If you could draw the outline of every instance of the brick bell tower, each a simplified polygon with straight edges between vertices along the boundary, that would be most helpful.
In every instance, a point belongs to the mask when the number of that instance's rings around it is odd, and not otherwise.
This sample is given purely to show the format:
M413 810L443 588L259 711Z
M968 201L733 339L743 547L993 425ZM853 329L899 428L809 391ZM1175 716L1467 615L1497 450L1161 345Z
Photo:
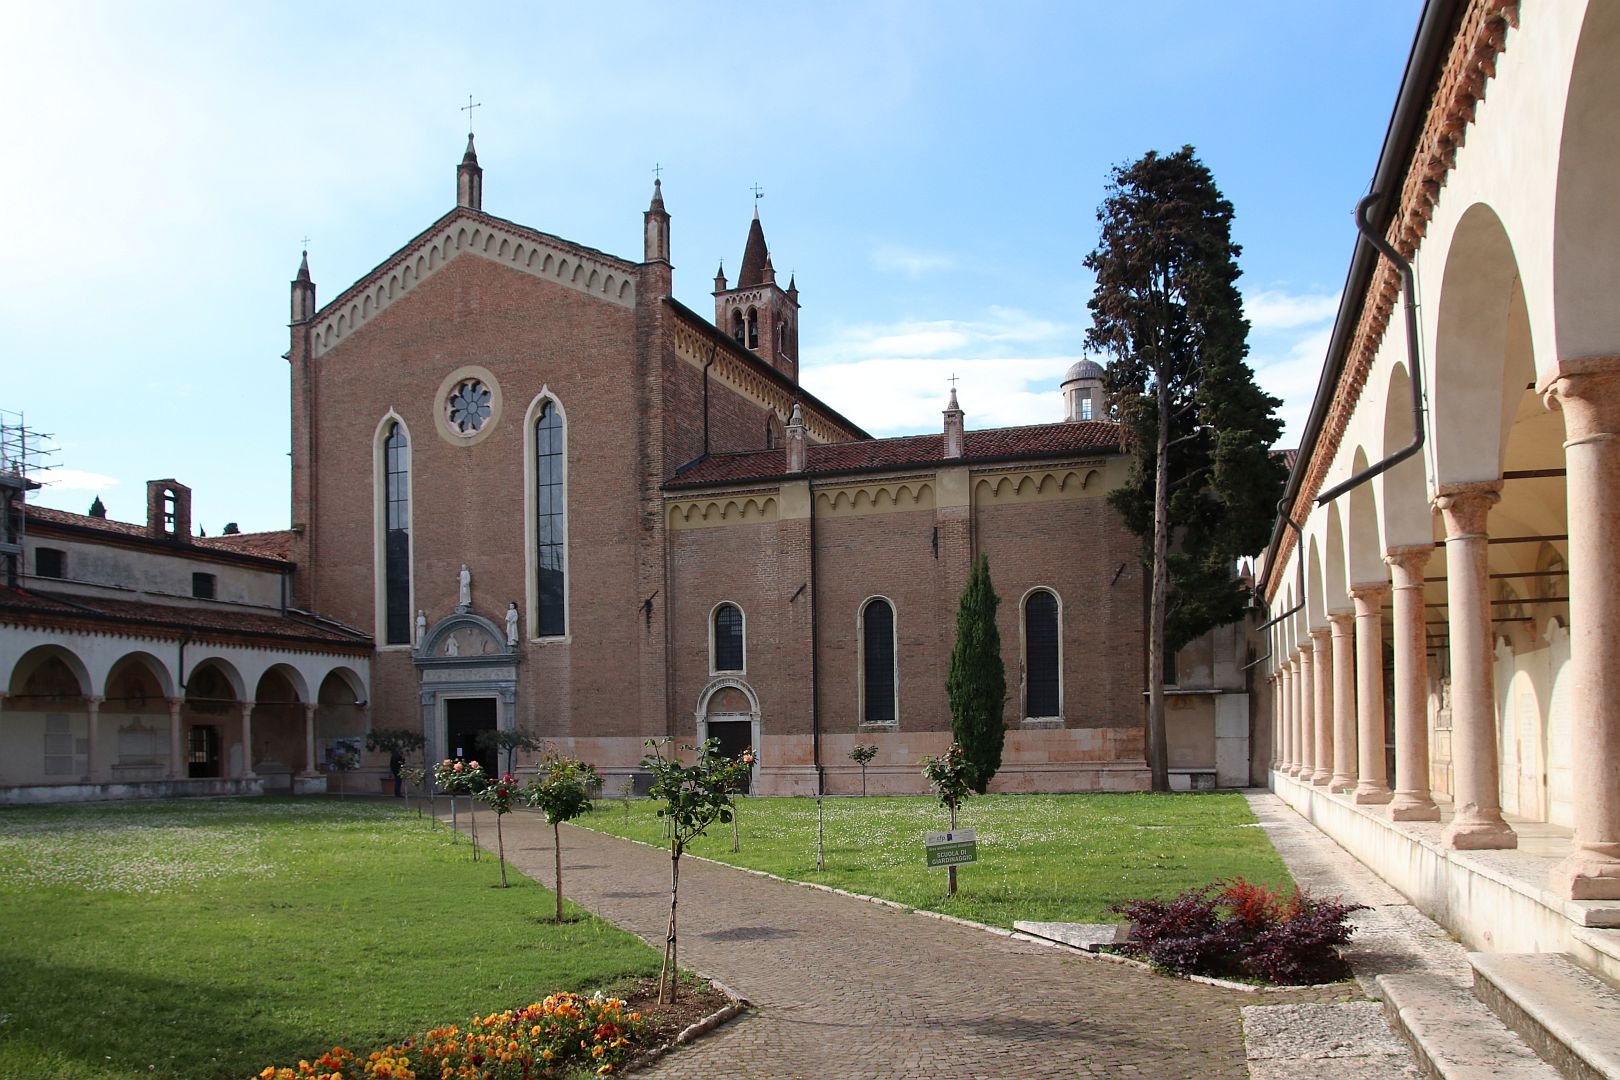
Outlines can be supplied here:
M792 279L785 291L778 285L756 206L749 230L741 267L735 287L728 289L722 266L715 279L716 325L743 347L756 355L796 383L798 375L798 337L799 305L796 284Z

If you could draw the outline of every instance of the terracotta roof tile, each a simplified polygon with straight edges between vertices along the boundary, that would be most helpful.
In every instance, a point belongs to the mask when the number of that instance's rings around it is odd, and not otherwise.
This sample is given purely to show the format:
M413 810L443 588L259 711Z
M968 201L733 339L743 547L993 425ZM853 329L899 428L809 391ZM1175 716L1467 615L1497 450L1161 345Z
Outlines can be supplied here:
M288 561L296 534L291 529L213 537L192 537L189 542L191 546L205 551L241 555L284 562ZM99 532L114 536L154 541L143 525L84 515L32 504L25 504L25 517L30 521ZM162 540L157 542L172 546L174 541Z
M965 432L963 464L1121 452L1118 425L1103 421L1081 421ZM942 433L807 446L806 474L827 475L937 466L944 461ZM674 489L780 478L785 475L786 457L783 449L712 455L665 485Z
M149 625L161 630L294 640L314 644L341 645L369 648L373 639L360 630L314 615L292 612L284 615L225 607L188 607L141 601L49 593L0 585L0 622L16 616L47 619L85 620L130 626Z

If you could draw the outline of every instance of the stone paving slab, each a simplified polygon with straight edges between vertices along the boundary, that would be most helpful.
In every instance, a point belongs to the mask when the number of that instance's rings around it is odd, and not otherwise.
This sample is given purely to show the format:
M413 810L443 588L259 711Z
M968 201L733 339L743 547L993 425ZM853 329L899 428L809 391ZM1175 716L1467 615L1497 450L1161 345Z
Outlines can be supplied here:
M658 1062L646 1075L661 1077L1029 1077L1049 1076L1242 1079L1249 1076L1238 1010L1249 996L1091 960L1058 948L754 875L713 863L683 858L681 872L681 964L729 986L754 1004L755 1010ZM580 829L563 827L564 890L569 898L661 948L668 916L669 857L664 851ZM552 881L551 833L537 814L513 813L505 821L508 862L545 884Z

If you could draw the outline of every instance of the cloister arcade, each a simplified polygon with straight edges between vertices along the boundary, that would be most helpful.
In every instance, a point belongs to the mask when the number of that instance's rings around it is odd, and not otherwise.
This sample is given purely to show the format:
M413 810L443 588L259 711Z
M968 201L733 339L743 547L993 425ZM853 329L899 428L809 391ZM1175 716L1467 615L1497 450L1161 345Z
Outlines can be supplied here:
M1314 822L1478 947L1569 948L1566 925L1620 926L1620 209L1620 4L1471 4L1416 138L1386 141L1378 175L1389 185L1372 223L1413 267L1412 297L1386 257L1358 278L1355 265L1307 434L1266 564L1274 750L1273 786ZM1419 452L1331 499L1321 497L1414 441L1413 377L1421 379ZM1524 848L1523 854L1488 866L1454 853ZM1416 356L1405 337L1403 304L1416 301Z
M322 752L340 737L362 737L366 729L368 653L311 652L261 645L38 629L8 633L0 657L0 726L7 752L0 760L0 801L59 800L145 794L299 792L326 790Z

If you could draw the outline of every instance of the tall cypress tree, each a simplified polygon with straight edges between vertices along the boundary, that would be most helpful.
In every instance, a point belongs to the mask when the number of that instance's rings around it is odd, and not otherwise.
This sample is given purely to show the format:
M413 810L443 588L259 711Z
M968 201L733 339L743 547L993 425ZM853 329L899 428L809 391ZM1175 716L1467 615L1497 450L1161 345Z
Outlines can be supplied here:
M975 790L982 795L1000 766L1005 734L1003 708L1006 697L1006 680L995 616L1000 601L992 587L987 557L982 554L970 573L959 605L956 640L951 656L947 681L947 693L952 715L952 731L973 769Z
M1189 145L1168 156L1150 151L1136 163L1114 169L1099 216L1101 242L1084 262L1096 275L1087 347L1109 354L1108 390L1134 457L1128 482L1108 496L1129 527L1144 540L1143 560L1151 569L1148 669L1148 756L1154 790L1168 790L1164 697L1164 657L1210 629L1240 619L1246 601L1235 580L1235 560L1264 548L1286 475L1269 450L1281 433L1277 399L1258 389L1246 361L1248 326L1237 287L1239 246L1231 241L1232 207Z

